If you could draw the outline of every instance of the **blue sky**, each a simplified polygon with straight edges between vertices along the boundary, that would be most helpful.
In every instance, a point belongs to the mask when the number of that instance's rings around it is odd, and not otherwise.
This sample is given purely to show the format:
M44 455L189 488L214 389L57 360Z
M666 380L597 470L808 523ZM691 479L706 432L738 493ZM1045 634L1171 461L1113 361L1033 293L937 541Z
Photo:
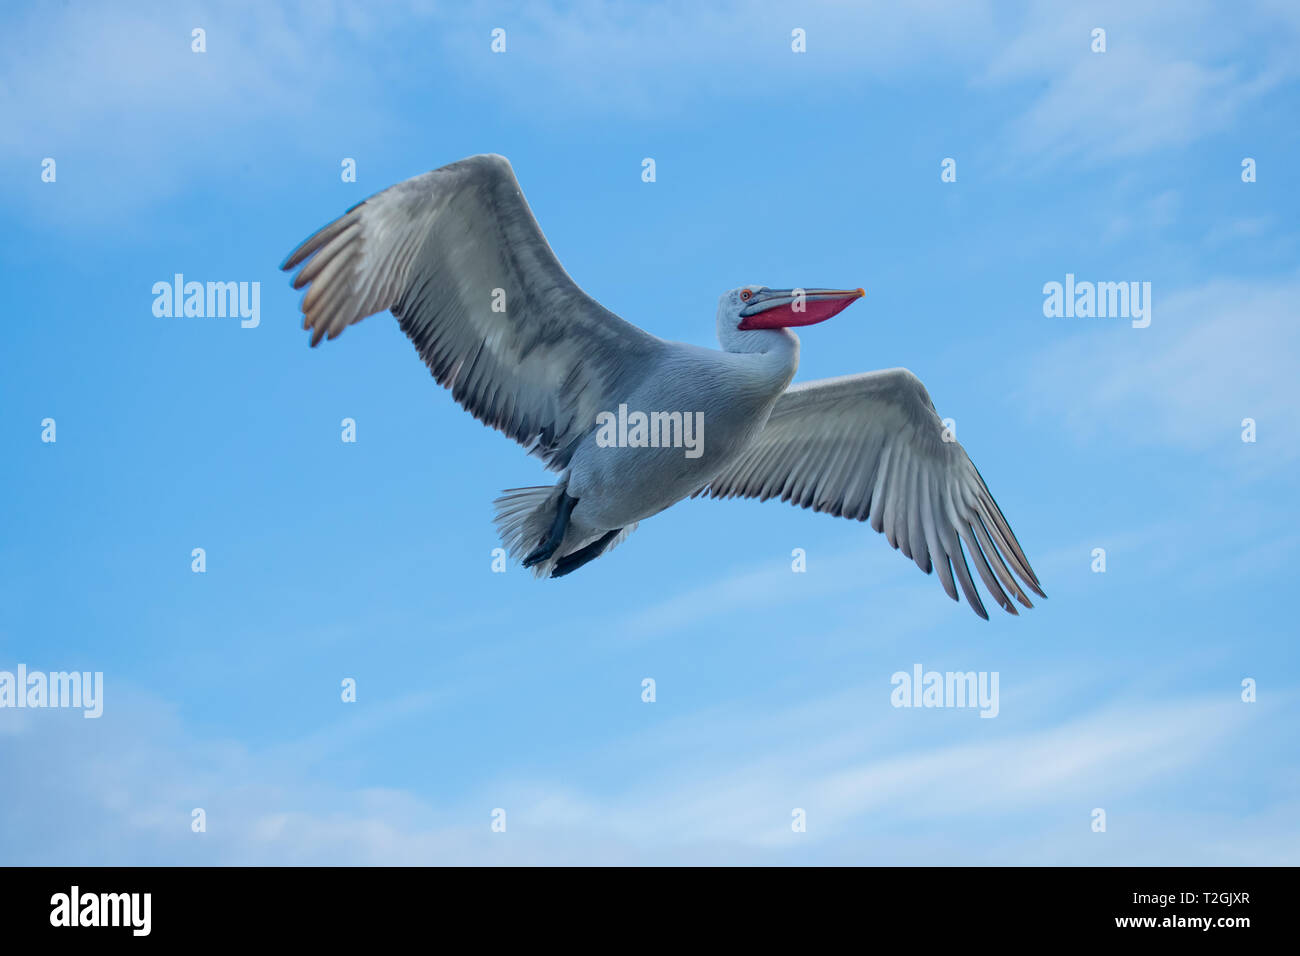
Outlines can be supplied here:
M0 669L103 671L105 713L0 709L0 863L931 863L1136 864L1296 863L1300 848L1293 567L1300 553L1297 495L1300 242L1295 181L1300 21L1294 4L985 4L938 1L920 4L465 4L161 4L7 7L0 24L0 212L9 319L0 359ZM549 481L537 462L472 419L439 390L390 316L376 316L312 351L280 261L300 240L362 198L407 177L481 151L505 153L557 255L582 287L619 314L663 337L713 346L717 295L740 284L865 286L866 299L804 335L799 380L902 365L918 373L995 493L1051 598L1028 613L980 621L866 526L770 503L688 501L647 522L617 551L559 582L491 572L491 502L500 489ZM1000 713L891 707L891 675L915 666L1000 674ZM261 282L261 322L153 316L151 286L179 272L197 280ZM1043 317L1043 285L1065 278L1152 283L1152 323ZM344 157L357 160L358 182L339 180ZM943 158L957 160L957 182L940 182ZM340 442L344 417L357 421L357 443ZM190 52L193 28L206 30L207 53ZM791 573L792 549L806 550L807 573ZM194 547L206 549L207 573L191 573ZM790 51L792 29L806 30L807 53ZM356 679L357 702L340 701L342 679ZM1091 52L1093 28L1107 30L1107 52ZM493 809L507 810L507 832L490 831Z

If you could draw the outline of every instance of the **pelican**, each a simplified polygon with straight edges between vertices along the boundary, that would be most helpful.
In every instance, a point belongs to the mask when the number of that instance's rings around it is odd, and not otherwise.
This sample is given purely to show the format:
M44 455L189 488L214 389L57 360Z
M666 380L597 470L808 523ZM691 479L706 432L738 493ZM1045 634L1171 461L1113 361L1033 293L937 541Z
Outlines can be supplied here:
M720 351L661 339L609 312L572 281L546 242L506 158L480 154L401 182L356 205L295 248L280 266L305 293L300 305L313 347L373 313L391 311L440 386L477 419L511 437L559 476L554 485L508 489L495 502L495 524L507 553L539 576L564 577L618 545L644 520L689 497L773 499L869 523L929 575L933 567L949 597L958 601L958 583L974 613L988 619L962 547L994 600L1011 615L1032 605L1024 589L1046 597L1011 528L964 449L945 430L925 387L909 370L898 368L795 384L800 344L792 329L826 321L865 294L862 289L740 287L721 295L715 318Z

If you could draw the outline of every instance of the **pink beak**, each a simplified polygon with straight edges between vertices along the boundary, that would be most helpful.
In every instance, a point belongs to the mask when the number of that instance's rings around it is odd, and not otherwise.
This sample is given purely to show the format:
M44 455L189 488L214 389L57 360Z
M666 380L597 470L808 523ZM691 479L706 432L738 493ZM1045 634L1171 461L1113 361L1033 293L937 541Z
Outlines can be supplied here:
M741 310L742 320L738 326L739 330L770 329L813 325L832 317L866 294L862 288L851 290L815 289L763 290L754 294L750 304Z

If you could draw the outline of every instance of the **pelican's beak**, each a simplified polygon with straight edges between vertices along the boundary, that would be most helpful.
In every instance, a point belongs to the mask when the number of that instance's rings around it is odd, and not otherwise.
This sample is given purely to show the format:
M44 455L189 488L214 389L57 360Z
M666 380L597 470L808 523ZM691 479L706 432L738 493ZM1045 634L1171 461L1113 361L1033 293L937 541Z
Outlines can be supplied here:
M766 329L805 326L821 322L834 316L865 294L862 288L852 290L812 289L765 290L755 294L751 303L741 310L742 320L738 326L739 330Z

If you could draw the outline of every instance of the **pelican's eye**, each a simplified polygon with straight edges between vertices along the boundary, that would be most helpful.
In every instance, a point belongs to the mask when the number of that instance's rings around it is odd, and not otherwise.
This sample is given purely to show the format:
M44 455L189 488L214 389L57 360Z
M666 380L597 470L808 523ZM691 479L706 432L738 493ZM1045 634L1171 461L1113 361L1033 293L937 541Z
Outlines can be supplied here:
M746 289L741 291L740 296L743 301L748 301L752 296L751 291Z

